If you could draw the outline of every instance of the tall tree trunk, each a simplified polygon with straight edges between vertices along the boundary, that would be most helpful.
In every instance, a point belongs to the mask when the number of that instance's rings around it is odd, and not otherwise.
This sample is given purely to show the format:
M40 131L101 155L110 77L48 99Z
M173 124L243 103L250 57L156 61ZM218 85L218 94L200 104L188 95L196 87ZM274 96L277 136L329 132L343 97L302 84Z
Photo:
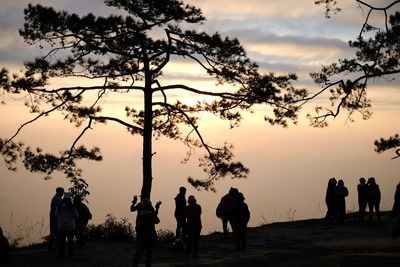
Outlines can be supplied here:
M152 122L152 81L151 74L149 69L149 65L145 63L145 81L144 104L144 122L143 145L143 183L141 191L141 197L150 199L152 184Z

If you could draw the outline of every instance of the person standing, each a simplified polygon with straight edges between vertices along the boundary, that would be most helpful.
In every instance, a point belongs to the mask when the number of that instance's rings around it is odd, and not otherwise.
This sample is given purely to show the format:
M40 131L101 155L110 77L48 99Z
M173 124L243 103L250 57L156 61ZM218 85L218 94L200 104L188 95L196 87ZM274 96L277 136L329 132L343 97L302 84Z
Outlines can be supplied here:
M198 246L202 227L201 216L202 211L201 207L197 202L195 197L192 194L188 199L188 204L185 208L185 216L187 223L187 241L186 254L189 255L192 253L193 257L198 257Z
M10 248L8 240L3 234L3 231L1 227L0 228L0 263L8 261L10 258Z
M325 202L327 206L327 214L326 212L325 220L329 223L333 223L336 217L337 212L336 209L335 194L336 186L337 182L335 178L330 178L328 182L327 190L326 193Z
M184 213L186 205L187 204L185 195L186 193L186 188L184 187L179 187L179 192L175 198L175 210L174 215L176 219L177 224L176 231L176 238L179 238L180 234L182 238L182 240L186 240L186 228L185 215Z
M394 199L394 205L393 205L391 217L394 218L398 218L400 215L400 182L396 187L396 189Z
M359 219L359 223L363 223L364 221L365 214L366 208L368 201L368 186L367 186L365 178L360 178L359 181L360 182L357 186L358 196L359 214L358 215Z
M394 204L393 206L391 216L393 220L394 218L392 229L392 237L395 239L400 236L400 183L396 186L396 190L394 198Z
M245 249L246 245L246 237L247 225L249 221L250 217L250 213L248 207L248 205L244 202L245 198L242 193L239 193L237 197L237 205L235 209L234 218L234 223L235 227L233 229L236 239L236 250L238 250Z
M148 198L141 198L141 202L137 204L137 196L134 196L130 210L133 212L137 211L136 224L135 231L136 229L136 249L133 261L133 266L138 266L142 253L145 252L145 263L146 267L150 267L152 259L152 251L154 243L157 238L157 234L155 228L155 224L158 224L160 221L158 217L158 212L161 202L157 202L154 209L151 202Z
M381 192L380 191L379 186L376 182L374 177L370 177L367 182L368 188L368 197L369 217L369 223L373 222L372 221L373 215L373 210L375 209L378 221L379 222L381 222L380 209Z
M345 219L346 211L346 206L345 197L349 196L348 195L348 190L344 185L344 184L343 180L339 180L336 187L335 194L335 198L337 210L338 218L338 222L343 224Z
M90 219L92 219L92 215L87 205L82 202L82 198L79 194L74 197L74 201L73 203L78 212L79 216L78 220L77 221L77 233L76 231L77 239L77 243L80 247L81 246L85 245L86 241L86 228Z
M64 194L64 188L60 187L56 187L56 192L51 201L49 219L50 228L49 243L49 248L52 248L53 243L57 236L58 230L58 224L56 212L58 205L61 203L63 194Z
M220 202L218 206L217 205L216 213L217 217L221 219L222 220L223 232L226 235L228 232L228 221L233 229L234 225L233 219L234 213L234 208L235 210L237 196L239 192L237 188L230 187L229 193L222 197Z
M79 215L75 207L72 202L71 198L71 194L69 192L65 192L62 200L58 206L56 214L57 214L58 228L58 238L59 252L60 256L63 256L65 252L65 242L67 238L69 256L72 257L74 252L74 237L76 229L77 221Z

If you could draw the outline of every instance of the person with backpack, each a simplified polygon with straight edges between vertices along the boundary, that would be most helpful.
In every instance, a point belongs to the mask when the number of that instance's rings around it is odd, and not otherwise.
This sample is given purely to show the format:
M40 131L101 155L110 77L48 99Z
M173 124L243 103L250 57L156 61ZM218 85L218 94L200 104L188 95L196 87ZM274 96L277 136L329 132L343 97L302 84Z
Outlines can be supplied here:
M223 231L224 235L227 235L228 231L228 221L231 226L233 229L234 225L233 219L237 198L237 196L239 192L237 188L235 188L231 187L229 191L226 195L221 198L220 202L217 207L216 212L217 217L221 219L222 221Z
M77 229L76 233L77 239L77 244L80 246L84 246L86 243L86 228L90 219L92 219L92 215L87 205L82 202L82 198L80 195L76 195L73 202L78 212L79 216L78 220L77 221Z

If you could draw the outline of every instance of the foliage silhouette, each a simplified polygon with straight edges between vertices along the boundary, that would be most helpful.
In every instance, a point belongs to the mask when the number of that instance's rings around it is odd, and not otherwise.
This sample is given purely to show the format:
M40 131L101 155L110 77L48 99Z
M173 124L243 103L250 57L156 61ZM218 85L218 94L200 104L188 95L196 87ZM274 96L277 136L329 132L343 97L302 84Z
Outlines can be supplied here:
M199 127L200 113L208 112L223 120L229 120L231 127L239 127L244 111L252 112L254 105L264 105L273 108L273 116L265 116L265 120L273 125L287 126L289 121L296 123L300 107L297 103L307 96L307 90L295 88L291 83L297 79L295 74L277 75L273 73L261 74L256 63L251 61L238 40L234 38L223 37L218 33L210 34L193 29L205 20L200 9L176 0L159 1L155 0L104 0L105 4L118 12L105 18L91 14L80 16L40 5L29 5L25 10L25 25L19 32L28 45L36 45L46 51L43 56L25 64L25 71L21 74L11 74L4 68L0 73L0 87L5 94L27 94L26 106L37 116L22 125L11 138L0 140L0 150L9 169L15 170L15 164L20 158L28 170L45 173L47 178L55 171L62 171L72 183L76 193L88 194L87 185L77 165L77 160L86 159L98 161L102 159L99 148L90 149L77 145L82 137L96 124L117 123L127 128L130 133L143 136L143 182L141 197L150 197L152 182L152 138L164 136L182 142L188 146L188 153L183 162L189 161L194 149L202 148L205 152L198 165L208 174L204 179L187 178L194 187L214 190L214 182L221 178L246 178L249 170L240 162L234 160L233 146L227 143L219 147L211 145L205 140ZM70 148L57 155L45 153L40 149L33 149L13 140L24 127L53 112L59 112L71 123L82 130L73 142ZM161 80L165 66L178 59L194 62L218 82L216 88L197 88L184 84L163 84ZM143 99L143 105L123 107L127 117L121 118L113 114L105 114L100 104L112 95L121 94L127 98L139 94ZM198 101L193 105L171 100L178 91L204 98L209 97L209 101ZM55 78L73 78L81 78L75 86L58 87ZM92 86L82 86L81 79L91 80Z
M400 1L396 0L383 7L377 7L360 0L355 0L359 7L368 11L364 22L357 38L353 41L349 41L349 46L357 50L354 58L347 58L341 59L336 63L328 65L322 67L321 71L310 74L314 81L322 87L320 91L308 98L313 99L328 90L331 95L329 99L332 105L329 108L321 106L316 107L316 111L317 115L308 115L313 126L320 127L326 127L328 118L336 118L344 108L348 113L348 120L353 122L352 115L356 112L362 113L363 119L368 119L372 115L371 108L371 103L367 96L367 87L371 80L383 79L391 82L400 72L400 51L399 47L400 39L400 12L396 11L392 12L394 7L399 5ZM392 159L400 157L400 142L397 134L386 139L382 138L378 141L375 141L376 151L381 152L391 149L395 149L397 156ZM325 15L329 18L332 13L337 13L341 10L338 6L338 1L332 0L315 1L316 5L325 5L326 9ZM384 17L384 28L375 27L370 20L370 16L372 12L381 12Z

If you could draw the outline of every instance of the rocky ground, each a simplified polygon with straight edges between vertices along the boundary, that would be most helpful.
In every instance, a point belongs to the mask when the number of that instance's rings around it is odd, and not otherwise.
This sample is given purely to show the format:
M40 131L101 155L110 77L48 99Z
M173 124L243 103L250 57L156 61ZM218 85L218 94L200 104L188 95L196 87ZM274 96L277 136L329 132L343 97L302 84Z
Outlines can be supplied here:
M248 245L246 250L238 252L234 250L234 241L233 236L224 237L220 232L201 237L199 257L195 258L187 257L184 252L177 252L171 251L171 242L158 242L154 250L153 261L153 266L275 266L400 266L400 238L394 240L391 236L393 222L388 213L384 213L382 223L375 222L362 225L358 224L356 214L350 214L344 225L327 225L322 219L314 219L290 222L276 223L248 229ZM11 261L3 266L69 266L107 266L111 267L124 266L130 266L134 250L134 243L118 242L91 242L81 250L77 249L74 258L60 258L55 250L49 252L45 245L39 245L28 248L23 248L13 251Z

